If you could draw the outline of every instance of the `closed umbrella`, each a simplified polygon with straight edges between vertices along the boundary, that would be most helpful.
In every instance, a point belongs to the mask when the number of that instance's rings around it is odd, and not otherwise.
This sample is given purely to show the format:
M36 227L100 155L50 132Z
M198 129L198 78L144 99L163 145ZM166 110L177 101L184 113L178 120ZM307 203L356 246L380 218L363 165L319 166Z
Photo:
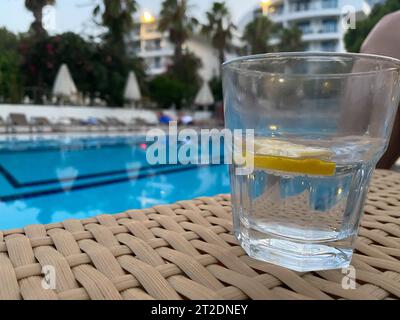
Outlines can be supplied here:
M194 103L197 105L205 107L212 105L215 101L210 88L207 81L204 81L204 82L195 99Z
M141 94L137 79L134 72L132 71L131 71L128 76L124 92L124 99L132 104L137 101L140 101L142 97Z
M57 74L53 88L53 96L63 99L72 99L77 96L78 92L78 91L69 71L69 70L66 64L63 64L60 68Z

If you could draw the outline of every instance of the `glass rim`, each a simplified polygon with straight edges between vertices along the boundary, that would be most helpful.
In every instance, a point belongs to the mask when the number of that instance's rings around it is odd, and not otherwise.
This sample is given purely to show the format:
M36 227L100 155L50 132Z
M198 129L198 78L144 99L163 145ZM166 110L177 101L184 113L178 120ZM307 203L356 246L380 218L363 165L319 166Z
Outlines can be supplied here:
M344 53L309 51L307 52L283 52L259 54L243 56L231 59L222 64L222 69L229 69L239 72L257 75L275 76L279 76L305 78L338 78L360 76L372 75L387 72L400 71L400 60L392 57L382 55L358 53ZM246 69L239 66L234 67L239 63L256 60L265 61L287 57L285 58L308 57L324 57L339 58L344 57L356 59L357 58L375 61L387 62L393 64L393 66L377 70L341 73L313 73L305 74L295 73L291 74L276 72L253 70Z

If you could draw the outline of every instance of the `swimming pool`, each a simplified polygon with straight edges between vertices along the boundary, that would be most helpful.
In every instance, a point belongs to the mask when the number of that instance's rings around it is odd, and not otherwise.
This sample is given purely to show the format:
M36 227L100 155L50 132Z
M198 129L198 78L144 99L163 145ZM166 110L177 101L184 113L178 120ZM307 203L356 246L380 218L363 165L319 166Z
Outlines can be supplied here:
M105 213L116 213L131 209L137 209L205 196L229 192L228 168L224 165L160 165L150 166L146 159L146 151L149 145L143 136L65 137L46 139L11 140L0 142L0 229L4 230L39 223L44 224L61 221L71 218L79 219Z

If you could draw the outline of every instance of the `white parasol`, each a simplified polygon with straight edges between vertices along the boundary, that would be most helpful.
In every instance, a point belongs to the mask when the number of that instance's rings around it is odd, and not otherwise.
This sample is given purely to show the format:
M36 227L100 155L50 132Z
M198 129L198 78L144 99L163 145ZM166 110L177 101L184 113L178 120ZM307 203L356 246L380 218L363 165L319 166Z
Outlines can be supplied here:
M128 76L124 92L124 98L126 101L133 102L141 100L142 97L141 94L137 79L134 72L132 71L131 71Z
M207 106L214 104L215 101L210 88L207 81L204 81L204 82L195 99L194 103L197 105L206 107Z
M69 70L66 64L63 64L60 68L58 72L54 83L53 90L53 96L63 98L72 98L78 94L78 91L69 71Z

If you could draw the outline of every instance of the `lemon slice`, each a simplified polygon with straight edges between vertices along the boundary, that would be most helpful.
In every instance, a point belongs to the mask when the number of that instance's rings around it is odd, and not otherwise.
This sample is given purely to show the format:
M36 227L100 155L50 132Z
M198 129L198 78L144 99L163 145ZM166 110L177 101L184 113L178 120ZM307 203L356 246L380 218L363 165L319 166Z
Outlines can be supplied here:
M334 175L336 168L336 163L330 161L333 154L329 149L320 147L313 147L290 143L289 142L263 138L258 138L254 140L254 154L248 153L246 157L253 157L254 163L254 167L262 169L282 171L283 172L304 174L326 176L330 176Z
M326 148L318 147L306 146L278 140L265 138L254 138L254 153L256 154L277 156L293 158L312 158L310 157L330 159L333 154L330 150Z
M336 163L318 159L310 158L298 159L294 158L280 157L273 156L255 155L254 158L254 167L257 168L270 170L274 170L291 173L296 173L313 175L326 176L330 176L334 175L336 168Z

